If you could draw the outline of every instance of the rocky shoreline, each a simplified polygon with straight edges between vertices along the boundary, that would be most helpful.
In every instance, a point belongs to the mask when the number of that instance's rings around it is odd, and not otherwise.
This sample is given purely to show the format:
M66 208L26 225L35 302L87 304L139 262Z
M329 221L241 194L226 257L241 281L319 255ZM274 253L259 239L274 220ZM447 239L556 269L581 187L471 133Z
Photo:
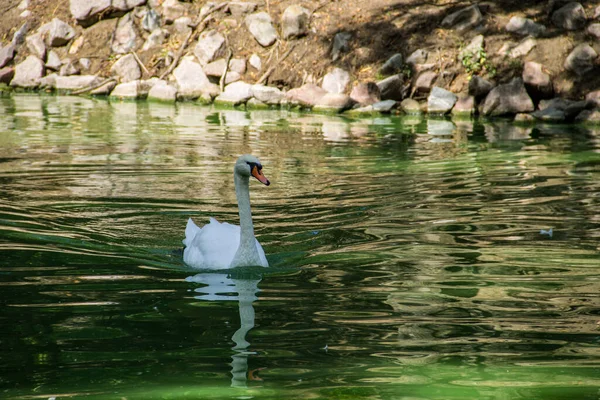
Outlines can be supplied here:
M190 101L256 108L297 107L323 112L360 114L385 113L423 113L438 115L482 116L486 117L509 116L520 122L580 122L600 124L600 88L591 86L576 98L565 97L554 78L559 75L582 81L600 74L600 6L587 9L578 2L548 1L547 25L522 16L512 16L500 29L516 41L505 41L494 57L520 64L521 68L499 77L486 48L486 12L488 6L484 3L458 8L444 15L439 28L472 38L456 49L453 69L441 67L431 47L418 48L407 54L395 53L379 66L372 80L356 81L357 69L337 67L350 53L363 51L352 46L352 34L340 30L332 37L327 56L331 67L321 76L307 75L296 88L266 84L274 72L285 73L284 61L305 41L315 34L311 21L332 2L326 1L310 9L294 4L281 9L275 21L269 12L269 4L236 1L198 4L175 0L70 0L67 17L44 20L44 16L35 17L34 0L22 0L14 9L21 19L9 42L0 46L0 92L15 90L55 91L75 95L102 95L120 99L146 99L170 102ZM586 40L572 43L562 64L562 70L550 73L544 64L527 58L539 39L548 37L550 32L567 36L575 32ZM260 48L274 50L268 58L236 46L228 35L232 26L239 35L248 37ZM82 56L93 44L100 55ZM456 65L461 67L461 74L456 73ZM455 83L464 80L462 87Z

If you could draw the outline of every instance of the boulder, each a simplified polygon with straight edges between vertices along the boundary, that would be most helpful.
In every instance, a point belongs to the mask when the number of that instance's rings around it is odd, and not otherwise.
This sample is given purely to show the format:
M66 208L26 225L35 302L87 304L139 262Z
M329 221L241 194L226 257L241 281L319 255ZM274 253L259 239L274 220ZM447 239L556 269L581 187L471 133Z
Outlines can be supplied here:
M75 62L70 59L66 59L62 61L62 64L59 70L59 75L62 76L67 76L79 74L80 72L76 62Z
M181 60L178 67L172 72L178 87L178 99L196 99L204 94L215 96L218 94L219 90L218 86L211 83L203 71L201 65L187 57L186 57Z
M311 83L307 83L298 88L290 89L285 95L285 99L294 104L298 104L302 106L307 106L311 107L315 105L320 99L322 97L328 93L326 90Z
M237 17L243 17L243 16L254 12L257 8L257 4L253 2L245 2L233 1L228 3L227 9L231 14L232 16Z
M479 52L483 51L484 47L484 35L476 35L471 41L459 54L458 58L462 61L466 57L477 55ZM478 59L480 57L475 57Z
M62 63L58 54L54 50L50 50L47 54L45 66L49 69L56 71L57 71L61 68Z
M12 79L13 79L15 71L15 67L3 67L5 68L0 68L0 83L7 84L9 84Z
M114 88L110 94L110 98L111 97L122 99L135 99L143 97L143 93L140 81L136 81L132 81L124 83L119 84Z
M230 60L229 65L229 70L233 72L235 72L239 74L244 74L246 71L246 60L243 58L234 58Z
M32 55L34 55L43 61L46 57L46 46L42 38L39 34L31 35L26 37L26 44L29 51Z
M258 84L252 85L252 96L261 102L268 105L278 105L286 95L277 88Z
M142 28L148 32L153 32L161 27L161 16L153 8L149 8L144 15L142 19Z
M406 60L406 64L414 68L418 65L420 64L424 64L427 62L428 54L429 54L426 50L422 49L416 49Z
M600 90L596 90L591 92L590 92L586 95L585 100L587 103L594 107L599 108L600 108Z
M542 100L538 105L539 111L545 111L545 114L549 114L552 112L550 110L558 110L562 112L564 116L564 119L569 120L573 119L577 115L589 105L585 100L580 101L576 101L568 100L560 98L554 98L549 100Z
M11 86L14 86L26 88L34 88L38 86L40 78L44 75L45 66L43 62L38 58L36 56L30 55L23 61L15 66L15 71L14 76L10 83Z
M486 116L498 116L510 114L525 113L533 111L534 107L533 103L525 88L522 78L514 78L510 83L499 85L491 90L485 99L481 106L481 113Z
M525 62L522 75L523 81L528 92L534 101L538 101L541 99L551 98L554 93L553 84L550 75L544 71L544 67L540 64L535 62Z
M580 76L581 76L592 70L595 65L595 60L597 59L598 55L594 49L589 44L580 44L568 55L564 63L564 68Z
M299 5L295 4L286 8L283 14L281 22L282 26L282 35L285 40L293 37L299 37L307 34L308 33L310 17L311 14L309 10Z
M398 102L394 100L383 100L385 101L380 101L371 105L374 111L382 113L389 113L396 108Z
M418 76L415 83L414 87L415 91L420 92L426 92L424 93L430 92L431 88L432 88L434 83L438 76L437 72L431 71L425 71Z
M352 38L352 34L348 32L339 32L334 36L332 49L331 53L333 62L339 58L341 54L350 51L350 41Z
M344 93L346 90L350 82L350 74L345 70L336 67L331 71L324 76L322 86L323 89L330 93Z
M56 75L54 78L54 88L58 90L65 90L72 91L81 89L96 85L101 82L101 78L94 75L63 76Z
M514 47L511 48L508 52L508 56L512 58L518 58L522 57L526 55L537 45L537 41L532 37L528 37Z
M75 37L75 30L71 26L57 18L53 18L50 22L43 25L38 29L38 33L45 38L45 42L47 46L52 47L57 47L66 45L67 43Z
M334 112L338 113L352 108L355 103L349 96L344 94L338 93L327 93L318 99L314 105L313 109L317 111Z
M550 107L543 110L538 110L531 113L531 115L537 119L545 122L558 123L566 121L566 116L564 110L559 109Z
M89 70L91 66L91 60L88 58L80 58L78 61L80 67L84 70Z
M260 57L256 54L255 53L250 56L249 61L250 65L257 70L260 71L262 67L262 63Z
M600 23L593 23L589 25L586 30L586 33L591 36L596 40L600 40Z
M483 98L493 89L494 85L493 83L485 79L478 76L473 76L469 82L468 89L468 94L474 96L477 101L481 100Z
M15 51L15 47L12 43L7 45L0 48L0 68L4 67L12 61L14 57Z
M146 51L152 48L157 47L163 44L166 39L169 35L169 31L158 28L152 31L144 43L141 51Z
M474 96L459 96L451 112L454 115L469 115L469 116L474 114L476 110L475 104L475 100Z
M356 102L363 106L367 106L381 101L381 93L379 87L373 82L368 82L364 83L360 83L353 88L349 96Z
M70 10L71 14L77 21L81 25L85 27L91 25L99 20L103 17L109 17L113 10L112 5L112 0L70 0Z
M205 65L214 60L225 44L225 38L220 33L215 30L210 30L202 32L194 49L194 54L202 66Z
M554 25L560 28L568 30L576 30L583 29L587 21L587 17L583 6L578 2L570 2L553 13L551 19Z
M121 54L127 53L134 49L137 37L134 26L134 23L130 13L128 13L119 19L115 30L111 48L114 53Z
M121 83L129 82L140 79L142 75L141 70L133 54L127 54L116 61L113 65L110 70L112 74L116 75Z
M94 89L89 92L91 95L107 95L112 92L112 91L115 87L117 84L114 80L110 80L104 84Z
M427 103L428 107L428 113L433 114L445 114L451 111L458 99L458 97L453 93L447 90L437 86L434 86L429 94Z
M174 22L177 19L183 16L186 12L186 7L182 3L177 0L165 0L162 5L162 12L161 14L164 19L165 23L170 24Z
M190 33L192 29L191 26L193 23L192 19L189 17L179 17L173 22L173 26L177 32L186 35Z
M223 92L215 98L215 104L219 104L236 105L245 104L249 99L253 97L252 85L248 83L239 81L230 84L226 86Z
M148 93L148 100L156 100L163 101L172 102L176 101L177 97L177 89L165 81L160 81L162 82L156 84L151 87Z
M509 32L525 36L529 36L538 37L544 34L546 30L545 26L537 23L530 19L521 17L513 16L509 21L505 27L505 29Z
M208 76L221 77L226 68L226 61L224 58L220 58L205 65L203 68L204 73Z
M17 46L25 42L25 40L28 30L29 32L29 27L30 23L27 21L13 34L13 38L11 43L13 46Z
M245 23L247 28L259 44L264 47L267 47L273 44L277 39L277 33L272 24L272 20L269 14L265 12L252 13L245 18Z
M404 99L401 103L401 108L405 113L410 114L421 114L422 112L421 106L419 102L413 99L407 98L408 99Z
M442 28L451 28L460 31L464 31L472 29L480 25L483 21L483 17L479 8L476 4L471 6L464 8L449 15L444 18L441 24Z
M389 75L399 73L402 69L404 65L403 58L402 54L396 53L387 60L382 66L379 70L379 73L383 75Z
M583 123L593 124L595 125L600 124L600 110L596 109L594 110L583 110L575 119L576 122Z
M404 80L402 74L398 74L384 79L376 83L380 91L382 100L393 100L400 101L404 98L406 93L406 89L404 86Z

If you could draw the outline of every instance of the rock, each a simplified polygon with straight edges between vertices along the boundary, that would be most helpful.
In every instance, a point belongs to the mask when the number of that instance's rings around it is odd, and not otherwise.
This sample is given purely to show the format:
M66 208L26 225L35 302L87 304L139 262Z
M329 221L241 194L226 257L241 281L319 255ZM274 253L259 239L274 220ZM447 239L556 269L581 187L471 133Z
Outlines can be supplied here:
M554 108L547 108L543 110L538 110L531 113L531 115L537 119L545 122L549 122L556 123L563 122L566 120L566 116L563 110L558 109Z
M516 114L513 121L516 123L522 123L520 124L526 123L526 124L530 123L535 122L535 118L531 115L526 113L519 113L517 114Z
M404 112L408 114L420 114L422 113L421 106L418 101L408 98L404 99L401 103L401 107Z
M15 67L3 67L5 68L0 68L0 83L7 84L9 84L12 79L13 79L15 71Z
M346 89L350 82L350 74L346 71L340 68L334 68L333 70L325 75L323 79L322 88L331 93L345 93Z
M8 64L13 60L15 52L15 47L12 43L7 45L0 48L0 68L2 68Z
M61 68L62 63L59 56L58 55L55 50L50 50L47 55L46 63L45 64L46 68L56 71L57 71Z
M200 36L194 50L194 54L200 63L202 65L206 65L215 59L216 55L220 52L224 45L225 39L222 35L215 30L210 30L208 31L204 31Z
M68 53L72 55L77 54L81 49L84 44L85 40L84 36L79 36L78 38L74 40L69 49Z
M596 40L600 40L600 23L592 23L594 24L590 24L586 30L586 33L591 36Z
M562 112L564 117L563 119L570 120L572 119L588 106L587 102L585 100L581 101L576 101L568 100L560 98L554 98L549 100L542 100L538 105L539 111L546 111L546 115L551 112L547 110L558 110Z
M277 33L274 27L273 28L271 17L265 12L252 13L245 18L245 23L247 28L259 44L264 47L267 47L273 44L277 39Z
M66 45L67 43L75 37L75 30L71 26L57 18L53 18L51 22L43 25L38 29L38 33L45 38L46 45L50 47L57 47Z
M31 11L27 10L23 11L20 15L19 13L19 17L23 18L24 19L25 19L31 16L32 15Z
M335 61L339 58L341 54L346 52L350 50L350 41L352 38L352 34L348 32L338 32L334 37L332 49L331 53L332 55L332 60Z
M26 43L27 47L31 54L35 55L37 57L43 61L46 57L46 46L42 38L39 34L34 34L36 35L31 35L26 38Z
M522 57L526 55L537 45L537 41L533 38L529 37L524 40L516 46L511 49L508 53L508 56L512 58L518 58Z
M58 76L58 75L54 77L54 88L58 90L65 90L72 91L81 89L96 85L100 83L101 79L95 75L89 75L67 76Z
M107 95L112 92L112 91L115 87L118 84L113 80L107 82L99 87L88 92L92 95Z
M360 83L353 88L350 97L356 102L364 106L370 105L381 101L381 93L379 87L373 82L367 82L365 83Z
M17 46L25 42L26 35L29 30L29 22L26 21L13 35L13 39L12 39L11 43L13 46Z
M285 99L294 104L298 104L302 106L307 106L311 107L315 105L320 99L322 97L328 93L326 90L311 83L309 83L301 86L301 87L292 89L288 91L285 95Z
M91 66L91 60L87 58L82 58L78 60L80 67L85 70L89 70Z
M428 113L433 114L445 114L451 111L458 99L458 97L453 93L438 86L434 86L431 90L428 99Z
M493 88L494 84L487 80L478 76L473 76L469 82L468 89L468 94L474 96L477 101L485 97Z
M229 70L233 72L235 72L241 75L245 73L246 71L246 60L243 58L234 58L230 60L229 65Z
M40 78L38 82L39 84L37 88L38 90L40 89L44 90L49 89L54 89L55 87L56 80L57 74L53 73Z
M374 111L382 113L389 113L394 109L395 109L398 102L394 100L383 100L385 101L380 101L371 105Z
M483 21L483 17L479 8L477 5L473 5L455 12L445 17L440 25L445 28L451 28L460 31L464 31L472 29L480 25Z
M596 90L591 92L590 92L586 95L585 100L588 103L594 107L599 108L600 108L600 90Z
M383 75L389 75L397 73L401 71L404 64L402 54L396 53L386 61L383 65L379 70L379 73Z
M278 105L286 95L277 88L258 84L252 85L252 96L261 102L268 105Z
M458 58L462 61L466 57L470 56L472 58L482 51L484 47L484 39L483 35L476 35L471 41L459 54ZM479 56L474 58L479 59Z
M14 76L10 84L11 86L15 86L27 88L36 88L39 84L39 80L44 74L45 66L43 62L38 58L36 56L30 55L22 62L16 65Z
M430 91L434 83L438 76L437 72L429 71L425 71L419 75L414 85L415 91L420 92L424 92L426 93Z
M252 2L241 2L233 1L228 3L228 10L232 16L237 17L241 17L247 14L253 13L257 9L257 4Z
M594 12L593 19L599 19L600 17L600 5L596 7Z
M509 32L514 33L525 36L529 36L538 37L544 34L546 29L545 26L534 22L533 20L526 18L514 16L510 20L504 28Z
M564 63L564 68L574 73L580 77L593 69L595 65L595 61L598 56L596 52L592 47L587 44L580 44L568 55Z
M486 116L499 116L509 114L513 114L530 112L534 110L534 105L526 90L522 78L514 78L510 83L499 85L490 91L486 97L481 107L481 113Z
M142 75L141 70L133 54L127 54L116 61L113 65L110 70L112 74L116 75L121 83L129 82L140 79Z
M583 6L577 2L570 2L553 13L551 19L555 26L568 30L578 30L584 27L587 21L587 17Z
M178 99L196 99L204 94L209 94L210 96L217 95L219 91L218 86L211 83L210 82L204 73L201 65L193 61L189 58L185 57L181 61L177 68L173 71L173 75L178 86Z
M110 94L110 97L113 97L123 99L136 99L142 97L142 93L139 81L132 81L128 82L119 84L114 88Z
M250 56L249 61L250 65L257 70L260 71L262 67L262 63L260 57L256 54L255 53Z
M541 64L534 62L526 62L522 74L523 81L530 95L536 102L543 99L552 97L554 93L553 84L550 75L543 70L544 68Z
M177 0L165 0L162 6L162 16L167 24L171 24L178 18L182 17L186 12L186 7Z
M30 4L30 0L22 0L17 7L20 10L24 10L28 8Z
M323 96L318 99L312 109L318 111L335 112L339 113L351 108L355 104L353 100L347 95L339 93L327 93Z
M399 74L384 79L376 83L380 91L382 100L392 100L401 101L405 97L406 91L403 81L403 75Z
M419 64L423 64L427 62L428 54L427 50L421 49L416 49L406 60L406 64L414 68L415 66Z
M176 19L173 23L173 25L176 31L182 34L188 35L187 34L192 31L190 25L194 24L193 23L192 19L189 17L181 17Z
M152 48L162 45L168 36L169 31L158 28L160 29L153 30L144 43L141 51L146 51Z
M295 4L287 7L283 14L281 23L282 25L282 34L284 39L288 39L294 37L300 37L308 33L310 17L311 14L309 10L299 5Z
M253 97L252 85L242 81L232 83L226 86L224 91L220 95L215 98L215 104L239 105L246 103L249 99Z
M596 109L594 110L583 110L575 119L576 122L583 123L596 124L600 124L600 110Z
M148 100L156 100L163 101L172 102L176 101L177 97L177 89L171 85L169 85L166 81L162 81L156 84L151 87L148 93Z
M129 13L120 18L116 27L112 43L111 48L114 53L120 54L124 54L129 52L134 49L137 36L134 28L133 19Z
M106 15L110 8L112 0L88 0L84 1L80 0L70 0L70 11L72 16L76 19L78 23L84 26L88 26L99 20L101 15Z
M475 100L474 96L459 96L454 106L451 111L453 115L473 115L476 109L475 106Z
M226 60L223 58L221 58L216 60L205 65L203 68L204 73L208 76L221 77L226 67Z
M66 59L62 61L62 64L59 71L59 75L62 76L67 76L79 74L80 72L75 62L74 62L70 59Z
M153 8L149 8L142 19L142 28L148 32L153 32L161 27L161 17Z

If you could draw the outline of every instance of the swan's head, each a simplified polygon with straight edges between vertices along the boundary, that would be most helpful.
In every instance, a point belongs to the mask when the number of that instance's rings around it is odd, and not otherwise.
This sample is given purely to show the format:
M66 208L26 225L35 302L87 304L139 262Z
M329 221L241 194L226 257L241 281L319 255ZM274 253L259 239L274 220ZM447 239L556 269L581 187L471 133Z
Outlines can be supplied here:
M262 170L262 165L259 160L255 157L251 155L241 155L237 160L235 165L234 172L239 175L244 177L248 177L253 176L262 183L269 187L270 181L263 175Z

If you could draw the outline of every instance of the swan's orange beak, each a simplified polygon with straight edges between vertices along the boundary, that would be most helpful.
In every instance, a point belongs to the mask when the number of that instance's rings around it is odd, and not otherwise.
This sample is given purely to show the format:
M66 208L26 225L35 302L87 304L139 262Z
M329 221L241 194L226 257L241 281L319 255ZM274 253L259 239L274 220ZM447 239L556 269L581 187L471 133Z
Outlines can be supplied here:
M258 169L258 168L255 164L252 168L251 172L252 176L253 176L262 183L268 186L270 185L270 181L262 174L262 169Z

